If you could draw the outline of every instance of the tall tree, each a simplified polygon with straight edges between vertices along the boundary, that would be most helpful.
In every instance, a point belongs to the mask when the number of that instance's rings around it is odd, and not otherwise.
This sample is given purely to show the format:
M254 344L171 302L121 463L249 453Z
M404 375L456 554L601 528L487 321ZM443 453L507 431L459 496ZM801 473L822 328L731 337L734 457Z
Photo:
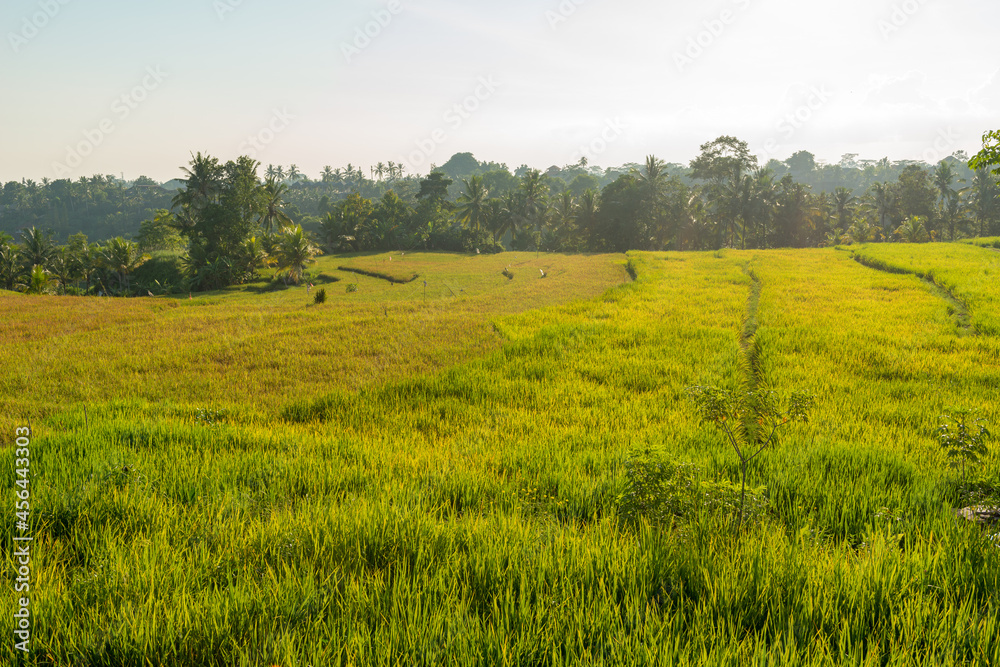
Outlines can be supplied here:
M946 160L942 160L935 169L933 181L939 195L939 204L940 216L949 230L949 240L954 241L959 197L958 190L954 187L955 173L952 163Z
M743 205L746 199L746 185L744 175L754 170L758 165L756 156L750 154L747 143L731 136L721 136L715 140L702 145L700 155L690 163L690 178L708 182L703 192L712 203L717 221L717 232L716 247L721 248L724 242L726 231L733 232L741 221Z
M974 170L983 169L990 169L994 175L1000 175L1000 130L995 130L984 133L982 140L983 146L982 150L970 160L969 167Z
M268 175L263 186L263 207L260 218L260 223L268 234L272 233L275 226L280 230L292 224L291 218L282 210L283 198L288 190L288 185L278 182L276 178Z
M877 182L871 186L866 196L866 208L875 218L883 236L887 238L892 232L891 226L893 216L897 208L897 197L893 187L887 183Z
M1000 190L996 178L987 168L980 168L975 171L971 185L967 188L969 195L969 207L977 227L977 234L982 237L988 234L1000 233Z
M531 169L522 176L520 184L521 202L522 206L521 217L538 231L544 223L543 217L548 205L548 189L545 176L540 171Z
M442 172L438 171L434 171L420 182L420 189L416 196L417 199L428 199L437 204L443 204L447 201L448 193L448 189L454 181L450 179Z
M477 231L481 229L485 219L485 204L489 194L485 186L484 180L481 175L474 175L465 181L465 191L458 199L458 207L456 211L456 220L464 226Z

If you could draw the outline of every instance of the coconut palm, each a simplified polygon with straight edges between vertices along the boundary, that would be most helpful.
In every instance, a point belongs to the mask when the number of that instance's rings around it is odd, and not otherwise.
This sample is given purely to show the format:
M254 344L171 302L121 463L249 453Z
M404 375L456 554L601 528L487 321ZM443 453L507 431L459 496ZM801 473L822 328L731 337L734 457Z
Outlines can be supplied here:
M11 290L15 289L19 277L22 273L22 268L17 247L10 245L4 238L4 242L0 242L0 289Z
M597 221L597 216L599 205L597 193L591 189L587 189L580 195L576 208L576 218L575 220L578 231L583 238L582 241L586 245L591 243L588 237L592 238L596 235Z
M842 238L848 243L866 243L873 240L877 240L879 235L879 226L867 219L862 217L855 220L851 227L846 231Z
M321 240L327 252L353 252L356 241L355 229L337 213L328 213L320 224L321 232Z
M521 179L520 188L523 195L523 215L528 220L538 222L547 207L547 194L548 188L543 174L537 170L528 170Z
M29 274L27 283L20 286L26 294L44 294L49 292L51 283L51 279L49 273L40 265L35 265Z
M114 273L118 281L119 287L126 292L130 289L130 274L149 259L150 255L143 255L139 250L137 244L121 237L117 237L110 240L104 250L103 257L108 269Z
M893 233L904 242L909 243L922 243L930 240L930 236L927 231L925 223L925 218L921 216L909 216Z
M969 197L968 204L975 221L978 225L978 236L982 237L987 234L987 223L996 219L1000 208L1000 189L995 178L987 168L980 168L975 171L971 185L961 192L968 192Z
M58 282L60 293L65 294L67 288L74 280L76 276L75 264L68 248L58 248L50 263L52 277Z
M885 232L888 229L892 213L895 208L895 194L892 188L888 183L880 182L872 185L867 194L866 209L877 217L879 227Z
M267 265L268 259L268 254L265 249L261 240L256 237L252 237L243 243L238 256L238 260L239 264L237 268L243 271L247 278L255 276L258 269Z
M955 241L955 225L959 207L959 193L953 186L955 175L954 169L951 163L947 161L941 161L934 172L933 183L939 194L939 209L941 213L941 219L945 221L949 228L950 240Z
M459 206L456 212L456 218L459 223L471 229L480 230L484 221L484 208L488 193L482 176L476 175L465 181L465 191L457 200Z
M483 210L483 218L485 227L493 236L494 243L498 243L500 235L506 231L510 215L506 207L503 199L491 199L485 202Z
M843 187L839 187L834 191L833 205L836 213L837 221L837 226L842 229L848 228L852 221L856 199L853 194L848 188Z
M287 180L291 181L295 181L299 179L302 175L298 168L295 164L289 166L287 174Z
M33 267L40 266L47 270L57 251L50 234L35 227L31 227L22 231L21 236L21 246L20 253L25 270L29 273Z
M572 248L575 246L577 210L576 200L568 190L562 193L557 199L551 213L552 230L558 244L564 247Z
M277 267L279 272L287 270L286 285L289 280L295 284L299 283L307 264L312 263L319 250L311 241L305 233L300 225L295 225L284 230L279 236L277 251Z
M184 181L186 186L179 191L172 201L172 208L190 209L196 212L202 210L205 205L214 201L221 190L223 175L223 169L217 159L208 155L203 156L200 152L193 156L189 167L182 168L187 177Z
M292 220L281 210L283 197L288 190L288 186L280 182L274 177L268 176L263 186L264 198L264 206L259 221L268 234L272 232L276 222L279 231L292 224Z

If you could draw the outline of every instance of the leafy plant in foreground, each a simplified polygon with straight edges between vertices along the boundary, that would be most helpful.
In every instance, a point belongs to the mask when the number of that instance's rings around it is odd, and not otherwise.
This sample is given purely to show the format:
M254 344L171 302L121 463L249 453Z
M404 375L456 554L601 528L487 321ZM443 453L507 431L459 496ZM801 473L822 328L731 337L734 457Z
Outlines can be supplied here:
M738 513L750 522L762 519L768 507L764 488L751 489L746 507L740 505L742 490L727 480L717 481L701 480L701 469L691 464L668 461L649 460L639 457L633 457L625 463L625 488L618 500L620 517L628 524L637 525L643 517L651 524L662 526L694 520L701 511L729 516Z
M790 423L808 421L808 412L815 403L814 397L802 392L793 392L782 411L775 392L767 390L747 390L734 392L711 387L696 386L688 388L688 393L694 401L702 423L712 425L724 433L740 459L741 473L740 510L738 527L742 526L745 516L747 465L775 442L779 428Z
M938 427L938 439L947 456L952 467L961 466L963 485L967 480L967 464L979 464L987 452L986 441L992 436L986 428L983 419L976 417L973 411L966 409L951 409L944 416L945 422Z

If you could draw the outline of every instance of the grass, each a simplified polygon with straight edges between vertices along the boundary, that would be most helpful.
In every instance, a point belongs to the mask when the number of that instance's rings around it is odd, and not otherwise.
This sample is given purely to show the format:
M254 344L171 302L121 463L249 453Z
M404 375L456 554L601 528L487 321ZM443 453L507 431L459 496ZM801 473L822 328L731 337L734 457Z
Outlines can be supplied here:
M213 293L124 300L62 297L29 298L0 291L0 335L8 364L0 379L0 427L8 431L14 427L13 415L43 417L70 403L97 405L113 400L180 403L273 413L286 401L312 396L332 386L350 390L393 378L436 371L496 349L503 343L491 323L494 318L577 298L594 296L623 280L622 261L605 256L582 257L513 255L505 258L538 272L536 266L554 272L550 282L508 281L499 274L503 267L497 258L416 254L392 261L427 277L426 298L423 284L393 285L383 280L336 271L336 266L358 262L373 266L386 257L343 258L323 257L311 269L312 274L338 276L358 285L356 293L331 288L327 303L316 306L304 285L260 293L244 287Z
M875 271L834 250L684 254L629 254L635 282L624 282L625 257L406 255L421 280L404 286L353 274L358 293L333 289L323 307L308 305L304 287L260 296L236 289L205 297L114 302L2 296L2 337L14 357L1 376L10 428L34 414L32 505L35 665L702 664L995 664L1000 658L1000 552L987 533L957 522L951 509L966 501L933 438L939 414L950 403L979 408L996 424L999 343L993 334L960 335L944 301L918 276ZM752 464L749 482L763 494L764 514L738 538L717 503L674 516L621 521L630 461L687 465L706 490L739 481L739 461L718 434L700 425L683 391L693 385L736 386L741 335L754 282L759 281L755 321L763 380L779 391L806 390L819 398L811 423L788 427L780 444ZM902 247L918 265L948 276L952 260L934 246ZM976 475L976 492L996 501L1000 470L995 454ZM377 268L379 257L325 258L317 273L348 263ZM0 480L13 491L13 454L0 458ZM0 515L5 534L14 534L13 512ZM953 286L964 298L983 283ZM988 268L992 251L970 247ZM5 599L0 617L11 619L13 600ZM14 585L10 551L4 576ZM515 280L500 275L510 262Z

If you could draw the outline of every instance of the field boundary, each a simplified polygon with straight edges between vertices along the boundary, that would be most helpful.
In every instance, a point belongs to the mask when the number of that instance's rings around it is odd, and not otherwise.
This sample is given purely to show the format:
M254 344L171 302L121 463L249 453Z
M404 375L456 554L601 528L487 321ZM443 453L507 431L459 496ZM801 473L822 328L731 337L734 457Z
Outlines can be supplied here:
M972 325L969 307L950 290L938 282L929 274L919 271L891 265L879 260L861 255L855 252L851 255L855 262L867 268L885 273L900 275L909 275L917 277L930 287L935 294L949 304L951 313L960 329L973 335L978 333Z
M407 284L416 280L420 275L415 273L409 278L405 279L378 272L369 271L362 269L343 266L339 266L337 270L362 275L368 277L385 280L394 284Z

